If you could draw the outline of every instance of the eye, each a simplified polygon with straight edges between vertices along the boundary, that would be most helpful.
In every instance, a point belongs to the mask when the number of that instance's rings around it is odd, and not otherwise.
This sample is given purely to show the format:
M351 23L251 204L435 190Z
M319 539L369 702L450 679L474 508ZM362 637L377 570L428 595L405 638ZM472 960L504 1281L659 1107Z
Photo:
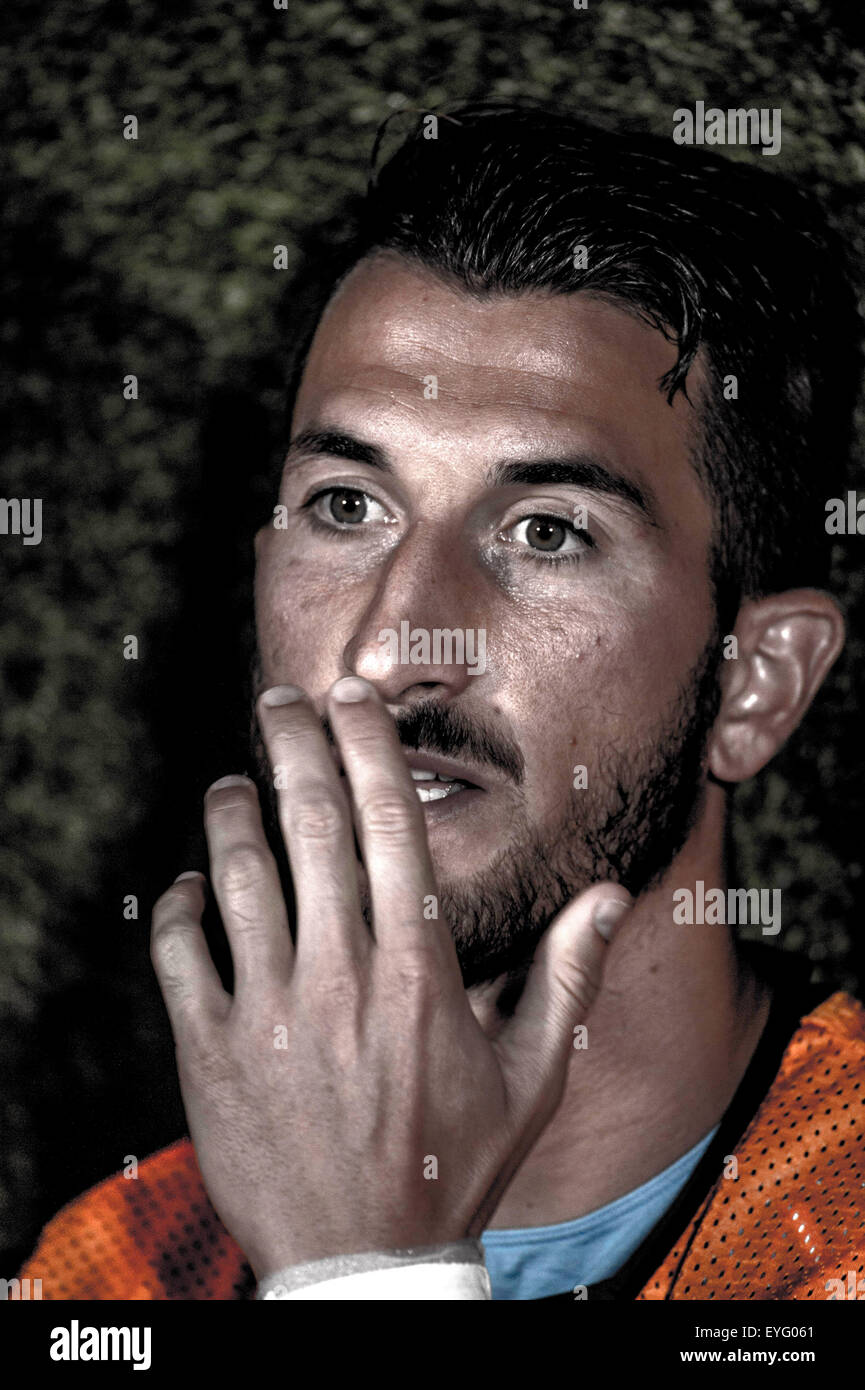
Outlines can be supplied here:
M577 529L569 522L559 517L541 514L524 518L508 529L505 534L534 551L559 555L574 555L592 547L593 543L587 532Z
M366 493L354 488L329 488L317 494L307 503L316 518L323 523L342 529L357 526L366 521L380 521L387 520L388 515L383 506Z

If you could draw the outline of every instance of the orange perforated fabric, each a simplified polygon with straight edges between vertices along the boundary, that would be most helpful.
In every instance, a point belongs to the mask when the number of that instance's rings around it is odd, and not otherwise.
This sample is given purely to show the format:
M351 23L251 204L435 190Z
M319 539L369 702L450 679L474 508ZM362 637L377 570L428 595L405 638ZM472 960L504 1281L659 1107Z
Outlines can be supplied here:
M846 1298L853 1287L865 1291L865 1008L846 993L836 993L804 1018L785 1051L777 1076L731 1157L699 1211L638 1296L639 1300L829 1299L828 1280L842 1280ZM220 1222L205 1193L192 1146L186 1138L140 1163L138 1179L113 1176L67 1206L48 1225L20 1277L41 1280L44 1300L235 1300L254 1297L255 1281L242 1253Z
M638 1295L638 1299L802 1300L849 1296L853 1288L865 1295L865 1008L849 995L837 992L804 1018L786 1050L775 1082L731 1155L737 1161L724 1166L737 1176L721 1177L660 1268ZM830 1282L841 1279L844 1292Z
M255 1282L242 1253L220 1222L205 1192L192 1145L186 1138L140 1162L137 1179L114 1175L69 1204L50 1221L21 1276L42 1279L42 1299L129 1300L237 1300L254 1294Z

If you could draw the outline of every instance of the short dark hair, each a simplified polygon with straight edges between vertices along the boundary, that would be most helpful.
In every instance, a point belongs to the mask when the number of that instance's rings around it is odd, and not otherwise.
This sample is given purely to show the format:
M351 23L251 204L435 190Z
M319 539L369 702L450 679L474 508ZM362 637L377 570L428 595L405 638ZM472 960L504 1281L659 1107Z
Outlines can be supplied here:
M352 235L313 294L295 362L295 391L315 326L332 291L351 268L377 249L395 251L476 295L537 290L601 295L647 321L677 345L677 361L658 385L672 402L701 348L708 368L706 388L695 404L694 464L713 504L715 520L711 570L724 632L743 598L828 581L830 543L825 531L825 502L843 483L857 375L858 322L839 244L813 198L763 167L676 144L669 138L604 130L573 114L537 104L472 103L438 112L437 129L420 113L398 148L372 176ZM738 399L724 400L723 380L737 378ZM587 247L584 269L574 255L578 246Z

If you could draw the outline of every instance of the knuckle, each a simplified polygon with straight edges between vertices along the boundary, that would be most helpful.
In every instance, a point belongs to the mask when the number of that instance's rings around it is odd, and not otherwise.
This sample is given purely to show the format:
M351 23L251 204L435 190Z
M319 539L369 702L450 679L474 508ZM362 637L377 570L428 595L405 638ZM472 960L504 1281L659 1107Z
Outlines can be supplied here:
M314 968L304 973L303 983L298 995L302 1012L307 1022L307 1030L316 1033L322 1032L332 1046L341 1042L352 1048L363 1032L362 1020L366 1010L367 991L363 972L347 964L343 967L326 971Z
M560 974L562 988L578 1009L585 1011L591 1006L599 990L599 979L596 973L580 963L575 962L569 964Z
M272 746L276 752L288 754L293 753L299 748L308 747L311 737L315 737L316 733L311 713L303 701L279 707L277 711L271 711L271 715L276 713L278 717L272 728L271 737Z
M328 791L322 790L312 794L306 793L291 809L289 816L289 832L298 839L311 842L330 841L339 833L343 822L343 809L334 795Z
M160 896L153 908L151 938L152 942L181 930L190 923L193 917L189 895L185 890L186 884L174 884Z
M421 1000L432 1001L441 994L441 985L437 963L429 951L422 946L405 948L391 954L387 968L389 988L408 1002Z
M360 808L363 821L369 831L383 838L395 840L402 840L413 834L415 805L397 791L387 791L373 794L366 799Z
M234 845L229 851L224 861L216 869L214 875L214 885L218 893L229 898L245 897L251 890L259 888L267 876L268 858L263 846L250 842Z
M151 961L160 978L166 985L175 986L184 978L182 964L184 937L190 925L178 917L165 919L152 931L150 946Z
M203 1091L214 1091L233 1079L234 1061L223 1041L221 1045L209 1022L194 1005L194 1001L187 999L183 1014L183 1048L178 1060L182 1075Z
M403 960L394 967L393 978L398 990L411 997L433 993L428 971L423 963L417 960Z
M384 725L379 725L377 717L372 726L357 727L352 730L347 742L355 758L368 761L377 765L380 761L386 744L384 736L385 732ZM367 713L374 713L371 707L367 707Z
M323 1003L336 1008L353 1008L359 997L361 990L361 983L357 972L350 969L340 969L321 973L316 972L311 982L311 993L317 1003Z

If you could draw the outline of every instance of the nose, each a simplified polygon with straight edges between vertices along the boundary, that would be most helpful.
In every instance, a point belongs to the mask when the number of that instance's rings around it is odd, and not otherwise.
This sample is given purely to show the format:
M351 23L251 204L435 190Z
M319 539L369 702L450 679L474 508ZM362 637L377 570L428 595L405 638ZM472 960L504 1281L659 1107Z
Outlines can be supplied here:
M343 653L345 668L373 683L384 702L396 705L434 696L451 700L482 678L486 668L486 629L482 617L484 583L482 573L450 529L426 527L419 521L392 552L377 581L373 595Z

